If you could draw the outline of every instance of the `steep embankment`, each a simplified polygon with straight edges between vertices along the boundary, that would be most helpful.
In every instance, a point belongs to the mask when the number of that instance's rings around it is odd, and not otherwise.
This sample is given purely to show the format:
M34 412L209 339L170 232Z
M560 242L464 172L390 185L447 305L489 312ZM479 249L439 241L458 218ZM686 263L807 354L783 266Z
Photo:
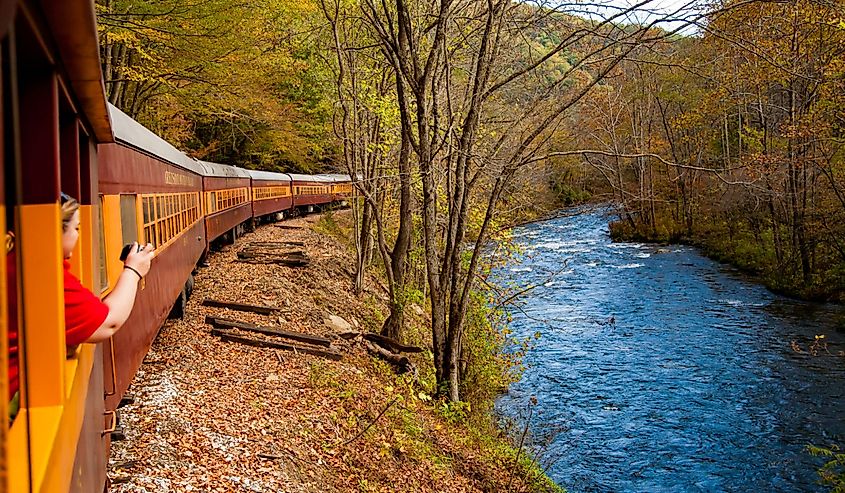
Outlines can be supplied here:
M136 401L120 410L127 440L114 443L110 468L114 492L248 491L273 492L394 491L543 491L533 482L525 480L524 458L514 470L514 450L502 439L452 421L408 377L396 376L387 365L368 356L359 343L335 339L332 346L344 355L340 362L309 355L224 342L212 335L204 317L211 315L333 338L343 328L325 321L332 315L344 318L354 330L376 328L386 310L384 292L378 281L369 278L366 293L358 298L351 291L352 258L345 245L310 228L320 219L316 216L283 223L302 226L302 230L265 226L209 258L210 264L196 275L196 286L184 320L168 322L162 329L130 390ZM300 241L311 262L307 267L294 268L277 265L256 265L237 262L237 252L250 242ZM283 307L284 311L271 316L200 306L206 298ZM427 322L423 309L409 310L410 324L423 327Z

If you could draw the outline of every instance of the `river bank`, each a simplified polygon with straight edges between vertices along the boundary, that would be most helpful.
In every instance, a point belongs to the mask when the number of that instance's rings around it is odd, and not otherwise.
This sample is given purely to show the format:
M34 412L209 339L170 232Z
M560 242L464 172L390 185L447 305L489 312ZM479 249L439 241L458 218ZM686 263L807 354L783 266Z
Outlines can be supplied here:
M342 330L376 330L387 312L385 295L380 280L368 276L366 293L358 298L351 293L352 256L341 238L349 220L348 210L322 217L316 216L284 222L286 229L266 225L209 258L210 267L199 270L185 319L166 322L130 389L135 401L119 410L126 440L113 443L109 472L114 492L242 491L269 492L415 491L428 492L524 491L529 492L560 491L494 425L491 417L466 420L429 396L406 376L397 376L389 366L369 356L361 345L336 339L331 345L344 356L337 362L308 355L224 342L212 335L204 317L211 315L333 338ZM238 263L236 253L247 242L301 241L312 263L302 268ZM205 298L278 306L284 310L273 317L200 305ZM409 307L409 326L424 334L429 320L423 307ZM424 375L428 352L414 359ZM350 327L327 322L332 316L342 318Z
M667 221L661 222L661 227L652 230L641 225L633 225L621 220L616 220L609 223L610 235L616 241L624 241L693 246L709 258L732 266L753 277L773 292L797 299L808 301L845 303L845 277L835 266L821 267L809 282L796 272L778 265L774 251L761 234L755 235L739 226L727 227L724 222L711 222L706 229L702 225L697 226L692 235L679 232L683 229L678 225L666 225ZM843 330L845 330L845 320L843 320Z

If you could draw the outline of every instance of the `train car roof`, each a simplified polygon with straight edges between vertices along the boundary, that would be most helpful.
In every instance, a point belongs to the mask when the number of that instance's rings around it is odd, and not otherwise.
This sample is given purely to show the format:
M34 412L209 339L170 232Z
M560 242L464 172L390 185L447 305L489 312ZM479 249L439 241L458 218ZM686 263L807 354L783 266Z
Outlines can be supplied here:
M290 176L292 180L297 181L325 182L329 183L333 181L326 177L326 175L315 175L293 174L292 173L287 175Z
M248 170L228 165L198 160L196 161L202 166L204 170L202 174L205 176L233 178L250 178Z
M114 141L100 63L95 6L93 1L60 1L56 2L39 2L60 58L60 64L64 69L69 81L73 95L80 105L80 112L89 124L98 143L110 143ZM7 5L12 5L12 12L17 2L3 2L4 13L9 11ZM5 22L4 29L11 23Z
M259 170L246 170L250 177L256 180L263 180L286 181L290 181L292 180L290 175L285 173L272 172Z
M195 160L186 155L114 106L109 103L108 108L116 141L123 143L145 153L200 175L203 175L203 167Z
M352 180L348 174L323 174L318 176L324 177L328 180L335 183L344 182L349 182Z

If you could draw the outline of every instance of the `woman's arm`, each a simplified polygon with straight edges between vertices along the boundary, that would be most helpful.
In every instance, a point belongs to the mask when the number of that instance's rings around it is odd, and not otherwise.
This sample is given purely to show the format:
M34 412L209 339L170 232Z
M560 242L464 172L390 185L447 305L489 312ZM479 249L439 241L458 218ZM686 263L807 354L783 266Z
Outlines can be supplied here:
M84 342L93 343L100 342L108 339L118 331L128 318L134 305L138 284L141 278L149 272L151 261L154 256L152 245L148 244L138 252L137 242L132 248L125 262L124 267L115 287L102 302L109 307L109 312L102 325Z

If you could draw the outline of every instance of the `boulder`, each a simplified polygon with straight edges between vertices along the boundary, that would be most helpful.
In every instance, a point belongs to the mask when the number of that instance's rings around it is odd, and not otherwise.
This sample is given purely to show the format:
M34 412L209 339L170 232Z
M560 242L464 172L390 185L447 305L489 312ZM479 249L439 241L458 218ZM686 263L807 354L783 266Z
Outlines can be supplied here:
M411 303L410 306L411 309L417 316L421 317L425 316L425 312L422 307L415 303Z
M336 332L347 332L352 330L353 326L348 322L344 319L338 316L334 315L329 315L327 319L323 322L331 329Z

